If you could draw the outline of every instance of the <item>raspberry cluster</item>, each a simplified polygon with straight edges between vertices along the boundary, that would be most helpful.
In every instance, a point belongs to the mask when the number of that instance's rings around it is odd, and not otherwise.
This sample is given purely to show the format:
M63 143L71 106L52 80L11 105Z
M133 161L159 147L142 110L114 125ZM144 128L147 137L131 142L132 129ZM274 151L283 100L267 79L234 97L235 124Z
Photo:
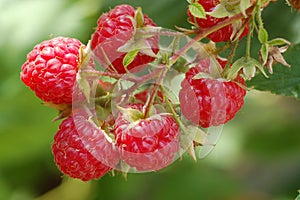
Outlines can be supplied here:
M235 76L227 76L231 66L226 59L222 59L210 48L203 48L208 52L207 56L200 55L201 51L196 48L197 54L194 58L187 58L177 46L178 38L181 34L165 31L166 36L176 35L167 47L161 48L160 44L163 32L148 16L143 14L140 8L136 9L129 5L122 4L117 6L99 17L96 29L87 45L83 45L78 39L66 37L57 37L42 42L34 47L32 51L28 53L26 62L22 65L21 79L45 104L58 109L59 115L56 120L63 119L55 136L52 146L54 160L61 172L71 177L86 181L100 178L112 170L131 172L157 171L168 166L188 148L191 154L199 143L194 141L198 134L189 130L205 129L214 126L219 126L231 120L242 107L246 93L246 86L241 72L237 71ZM211 40L217 42L230 40L235 28L231 24L207 35ZM228 18L216 18L209 16L205 19L196 18L188 10L189 20L196 25L199 29L213 26ZM166 80L172 80L173 76L183 77L178 85L179 90L171 95L170 88L165 87ZM217 5L219 1L198 1L206 11L210 11ZM244 31L239 35L240 39L249 32L246 24ZM179 62L178 58L184 59L183 63ZM198 41L194 41L195 44L203 44ZM101 69L95 68L97 64Z

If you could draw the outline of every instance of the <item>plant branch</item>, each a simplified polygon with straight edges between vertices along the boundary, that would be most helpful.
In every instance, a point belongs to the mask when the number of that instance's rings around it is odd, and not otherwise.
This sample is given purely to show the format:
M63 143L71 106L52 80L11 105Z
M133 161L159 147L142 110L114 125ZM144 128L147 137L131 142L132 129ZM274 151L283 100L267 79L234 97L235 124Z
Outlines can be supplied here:
M223 21L219 23L214 26L201 30L199 32L194 39L190 41L180 50L174 55L170 58L170 63L171 65L175 63L179 58L179 57L187 52L194 44L196 42L202 39L208 35L224 27L233 23L238 20L245 18L245 16L241 13L238 14ZM249 16L251 15L253 10L255 6L252 6L246 10L246 14Z

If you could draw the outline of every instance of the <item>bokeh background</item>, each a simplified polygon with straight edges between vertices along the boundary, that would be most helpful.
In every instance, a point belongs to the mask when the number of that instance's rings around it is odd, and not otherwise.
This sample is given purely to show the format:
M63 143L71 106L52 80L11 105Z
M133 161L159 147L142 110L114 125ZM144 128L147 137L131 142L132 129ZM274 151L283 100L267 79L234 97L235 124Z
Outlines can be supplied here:
M267 200L271 199L280 200L294 199L300 186L300 102L294 98L277 96L267 92L251 91L247 95L244 108L240 111L236 118L224 126L223 134L213 152L205 158L194 162L190 157L186 156L165 169L156 173L134 174L128 174L127 180L119 173L107 175L100 180L86 183L77 180L69 179L62 180L62 176L56 167L51 152L51 144L59 123L50 121L57 115L56 111L42 105L41 101L35 97L33 93L21 83L19 77L21 67L26 58L26 54L38 43L51 37L60 36L76 37L84 43L88 41L96 25L96 21L100 14L121 3L126 3L143 8L144 13L148 14L157 24L166 28L174 29L174 25L190 28L186 21L186 13L187 3L183 0L129 0L125 1L107 0L0 0L0 200L28 200L33 199L46 200L51 199L74 200L120 200L136 200L201 199L205 200L216 199L240 200L249 199ZM295 43L300 41L300 15L282 0L270 5L264 12L265 25L269 32L271 38L278 37L284 37Z

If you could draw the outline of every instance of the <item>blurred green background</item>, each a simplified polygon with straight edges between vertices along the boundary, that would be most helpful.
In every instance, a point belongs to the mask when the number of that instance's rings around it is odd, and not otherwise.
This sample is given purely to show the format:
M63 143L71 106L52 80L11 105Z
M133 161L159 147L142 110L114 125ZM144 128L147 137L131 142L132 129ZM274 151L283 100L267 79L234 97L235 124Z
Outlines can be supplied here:
M41 101L35 97L33 93L21 83L19 76L21 67L26 58L26 54L38 43L53 36L63 36L76 37L86 44L96 25L96 21L100 14L121 3L128 3L134 6L142 6L144 13L148 14L155 22L161 26L174 29L174 25L188 28L186 21L186 0L129 0L125 1L109 0L0 0L0 135L0 200L54 199L71 200L95 200L106 199L128 200L209 199L241 200L248 199L266 199L285 200L295 198L300 185L300 102L292 98L276 96L266 92L250 91L246 98L244 107L234 120L226 125L221 138L214 150L209 156L196 162L186 156L160 172L140 174L129 174L126 181L118 172L115 176L107 175L100 180L87 183L70 179L62 181L61 173L57 170L51 154L51 142L60 122L50 122L56 115L55 111L42 105ZM264 13L265 25L269 32L271 38L278 37L284 37L293 42L300 42L300 15L287 6L284 1L278 1L267 8Z

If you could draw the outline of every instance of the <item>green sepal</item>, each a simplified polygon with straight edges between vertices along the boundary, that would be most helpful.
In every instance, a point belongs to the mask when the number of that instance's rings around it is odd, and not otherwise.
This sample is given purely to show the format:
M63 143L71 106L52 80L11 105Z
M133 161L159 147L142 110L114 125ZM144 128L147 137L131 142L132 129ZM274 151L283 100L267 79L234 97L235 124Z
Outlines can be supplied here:
M261 44L262 43L263 44L268 42L268 33L265 28L261 27L260 26L258 33L258 38Z
M136 109L130 108L122 108L124 107L117 106L119 110L123 115L123 116L127 121L131 122L131 123L144 118L144 114L140 111Z
M136 50L131 51L127 53L126 53L125 57L123 59L123 63L125 70L127 67L127 66L131 64L137 55L139 51L138 49Z
M233 15L229 12L227 10L222 4L220 4L216 6L213 10L214 11L208 12L207 13L207 14L213 17L218 18L222 18Z
M281 38L277 38L273 39L267 42L270 46L277 46L286 45L290 45L291 44L288 40Z
M136 28L140 28L144 26L144 16L142 12L142 8L140 7L138 7L135 12L135 17L134 17L136 21Z
M239 4L240 12L245 16L243 17L248 17L246 13L246 10L252 5L251 0L240 0L240 6Z
M238 73L242 68L245 78L249 80L253 78L255 75L256 69L254 68L258 68L265 77L268 77L259 61L253 58L248 58L247 60L244 56L233 63L231 68L227 76L228 79L233 80L237 77Z
M81 76L80 72L78 72L76 76L76 80L78 84L79 88L83 93L88 103L90 102L90 93L91 89L90 84L88 81L88 80Z
M260 53L262 61L262 62L263 67L266 63L268 58L269 51L268 48L269 50L268 45L269 44L266 43L262 44L262 45L260 49Z
M192 78L193 80L198 79L207 78L208 79L212 79L212 76L207 73L201 72L200 72L197 74Z

